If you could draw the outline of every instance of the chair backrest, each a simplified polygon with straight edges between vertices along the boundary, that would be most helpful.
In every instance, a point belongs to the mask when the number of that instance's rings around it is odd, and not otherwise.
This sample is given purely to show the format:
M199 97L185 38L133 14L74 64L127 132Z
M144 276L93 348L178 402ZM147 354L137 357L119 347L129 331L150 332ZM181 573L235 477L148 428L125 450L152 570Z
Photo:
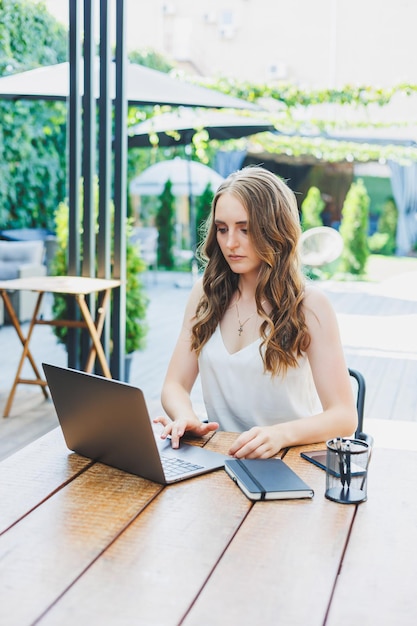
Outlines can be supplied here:
M303 232L300 239L300 250L302 262L306 266L318 268L331 263L341 256L343 249L343 240L339 232L330 227L323 226L309 229Z
M43 264L44 256L44 242L40 240L26 241L0 241L0 280L7 280L14 279L19 277L19 269L23 266L33 265L34 266L39 266Z
M372 436L364 432L363 428L364 424L364 411L365 403L366 385L364 376L358 371L349 367L349 374L356 382L356 402L358 417L358 424L355 433L355 438L365 441L372 445L373 441Z

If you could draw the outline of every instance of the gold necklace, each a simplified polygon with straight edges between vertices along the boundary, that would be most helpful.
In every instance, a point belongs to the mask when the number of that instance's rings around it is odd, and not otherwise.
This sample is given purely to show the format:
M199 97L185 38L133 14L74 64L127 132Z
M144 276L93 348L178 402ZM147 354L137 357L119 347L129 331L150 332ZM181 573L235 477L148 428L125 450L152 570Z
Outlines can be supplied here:
M239 321L239 325L238 332L240 337L242 333L244 325L258 312L256 311L249 316L245 321L241 322L239 312L237 301L235 304L236 308L238 323Z

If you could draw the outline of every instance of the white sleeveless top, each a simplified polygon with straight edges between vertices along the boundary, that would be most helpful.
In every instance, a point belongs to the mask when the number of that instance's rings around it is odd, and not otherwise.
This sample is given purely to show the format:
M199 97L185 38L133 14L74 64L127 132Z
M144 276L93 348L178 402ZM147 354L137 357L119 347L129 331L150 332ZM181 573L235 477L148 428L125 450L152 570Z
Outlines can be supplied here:
M298 361L298 367L288 369L286 374L272 377L263 371L263 364L259 351L260 339L233 354L229 353L224 344L219 325L202 350L199 359L199 369L204 400L209 421L219 422L221 429L233 432L241 432L255 426L266 426L310 416L322 412L322 407L314 383L308 358L304 356Z

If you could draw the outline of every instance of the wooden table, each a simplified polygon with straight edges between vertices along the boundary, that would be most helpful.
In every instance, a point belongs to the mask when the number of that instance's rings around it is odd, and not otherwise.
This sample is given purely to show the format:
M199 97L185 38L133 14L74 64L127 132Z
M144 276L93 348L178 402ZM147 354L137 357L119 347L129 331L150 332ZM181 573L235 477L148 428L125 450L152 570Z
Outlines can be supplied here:
M45 325L87 329L91 340L91 346L84 371L91 372L97 357L105 377L111 378L111 374L101 342L101 336L112 289L121 285L120 281L104 279L73 276L44 276L42 277L30 277L5 281L0 281L0 293L11 321L23 346L23 350L16 374L4 411L4 418L9 415L16 389L18 384L32 384L41 386L43 394L48 397L46 389L47 383L42 377L30 350L30 341L35 325ZM43 319L41 312L42 301L45 293L52 293L73 296L78 306L82 316L82 320L48 319ZM25 290L32 291L39 293L26 336L24 334L17 316L13 308L8 292ZM86 300L86 296L93 293L99 294L96 318L94 322ZM21 378L21 374L26 357L28 359L35 375L34 379Z
M284 460L315 489L314 499L250 503L223 470L166 487L68 453L59 428L0 463L0 623L8 626L33 624L50 625L179 625L323 625L336 626L356 624L398 626L417 624L417 598L415 590L417 566L416 450L375 448L369 469L368 501L357 506L336 504L324 498L325 473L299 457L302 447L290 449ZM225 452L235 436L229 433L216 433L206 444L208 448Z

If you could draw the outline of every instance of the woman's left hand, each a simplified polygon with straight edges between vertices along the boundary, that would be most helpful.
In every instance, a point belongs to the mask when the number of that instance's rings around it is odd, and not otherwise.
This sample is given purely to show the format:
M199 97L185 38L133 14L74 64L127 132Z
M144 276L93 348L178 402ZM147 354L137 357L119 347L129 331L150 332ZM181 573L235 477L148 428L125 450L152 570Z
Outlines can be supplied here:
M265 459L277 455L283 446L283 438L280 429L276 426L269 426L267 427L254 427L238 436L229 451L230 455L236 458L261 458Z

